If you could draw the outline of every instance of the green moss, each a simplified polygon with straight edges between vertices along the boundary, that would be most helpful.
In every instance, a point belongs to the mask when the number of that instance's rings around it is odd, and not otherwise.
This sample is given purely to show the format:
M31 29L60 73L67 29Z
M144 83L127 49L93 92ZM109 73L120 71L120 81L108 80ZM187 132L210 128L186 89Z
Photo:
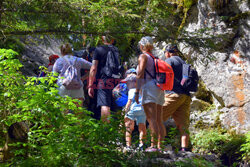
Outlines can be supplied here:
M180 32L184 26L186 22L187 16L187 14L190 8L198 2L198 0L168 0L171 2L175 3L177 5L177 9L178 11L182 11L183 15L182 21L181 24L178 29L178 32Z
M240 13L233 17L231 17L229 18L229 22L235 22L241 19L244 19L248 17L249 15L250 17L250 12L248 11L249 12Z
M210 127L218 128L222 128L222 124L220 118L220 111L219 111L215 114L217 114L215 119L214 122L214 124Z
M230 0L209 0L208 2L211 8L214 9L221 9L227 6L230 2Z
M213 102L212 92L211 94L211 92L207 90L206 86L203 81L200 80L199 83L199 85L197 93L195 94L196 98L197 98L206 102L210 104L214 103Z
M202 120L197 121L194 126L194 128L199 129L201 130L206 129L210 126L206 123L201 119Z
M211 104L206 102L202 100L193 100L192 103L191 110L194 111L201 111L201 112L210 110L211 108L212 110L211 105Z

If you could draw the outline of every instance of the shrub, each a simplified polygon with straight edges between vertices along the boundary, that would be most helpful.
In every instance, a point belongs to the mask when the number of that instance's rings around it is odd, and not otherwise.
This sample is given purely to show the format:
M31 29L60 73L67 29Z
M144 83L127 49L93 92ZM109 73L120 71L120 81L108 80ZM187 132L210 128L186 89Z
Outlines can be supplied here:
M227 132L226 130L218 129L209 129L207 130L203 130L198 133L191 136L191 140L193 147L193 151L195 152L204 153L202 154L214 153L218 155L225 165L231 165L235 162L237 162L241 161L242 150L240 150L242 144L246 142L246 139L244 135L240 135L235 133L236 132Z
M239 150L243 152L242 157L242 159L246 161L247 162L249 162L250 160L250 132L249 132L245 135L246 137L246 142L245 143L241 145L241 147L242 148Z
M19 54L11 50L0 49L0 111L1 115L0 120L6 129L13 123L23 121L28 122L30 129L28 136L28 143L17 143L28 147L29 156L24 158L25 150L12 150L16 156L5 164L8 166L94 166L127 166L136 163L131 160L127 162L128 156L117 150L116 141L120 141L124 138L123 127L118 126L122 118L118 116L115 120L111 118L111 124L105 124L90 117L90 112L83 108L75 106L78 101L69 97L63 98L58 95L57 87L55 83L56 79L50 74L46 77L40 78L23 76L18 70L23 66L15 57ZM76 114L65 114L70 109Z

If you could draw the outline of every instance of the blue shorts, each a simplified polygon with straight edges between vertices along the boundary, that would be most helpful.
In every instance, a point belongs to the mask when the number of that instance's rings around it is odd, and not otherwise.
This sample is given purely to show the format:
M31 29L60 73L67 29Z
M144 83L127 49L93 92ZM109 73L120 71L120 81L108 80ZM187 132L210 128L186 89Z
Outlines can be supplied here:
M146 116L144 112L143 113L141 112L137 112L129 111L125 116L125 118L128 118L134 121L136 121L136 124L139 125L139 123L147 124L146 123Z

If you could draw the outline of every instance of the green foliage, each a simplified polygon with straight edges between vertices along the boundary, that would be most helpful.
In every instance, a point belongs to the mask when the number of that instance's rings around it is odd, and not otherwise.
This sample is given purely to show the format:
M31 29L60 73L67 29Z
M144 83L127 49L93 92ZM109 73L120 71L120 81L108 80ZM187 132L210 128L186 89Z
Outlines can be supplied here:
M248 163L250 160L250 132L249 132L245 135L246 137L246 142L245 143L241 145L241 147L242 148L239 150L243 152L242 157L244 161L245 159Z
M191 137L191 141L193 146L193 151L205 154L211 153L215 153L216 154L224 161L223 164L230 165L234 164L233 163L241 160L242 151L246 151L248 150L241 150L241 147L246 145L248 145L243 143L247 143L246 138L244 135L239 135L234 132L228 132L224 130L220 129L207 129L209 130L204 130L192 135ZM242 155L246 155L247 152L244 152L246 153Z
M15 39L22 35L41 35L41 40L46 35L56 35L67 39L76 36L77 44L73 44L76 49L81 48L81 35L86 34L90 40L92 46L100 45L100 35L109 34L113 35L116 39L117 44L124 60L135 54L136 47L140 38L146 35L155 36L157 40L172 42L179 42L183 41L189 44L195 48L200 48L196 46L214 47L210 39L216 39L213 37L206 39L199 39L203 34L188 34L182 30L186 20L189 9L198 2L195 0L181 0L175 1L178 7L175 8L176 5L170 4L170 0L166 1L158 0L143 1L139 0L92 0L88 1L80 0L64 1L42 0L37 1L33 0L24 0L20 1L8 0L4 0L0 2L0 24L1 30L0 37L1 43L6 42L10 37ZM6 48L4 44L2 47ZM7 48L16 49L12 47Z
M0 48L3 48L15 50L19 53L22 53L24 49L24 46L20 40L21 39L19 39L15 37L10 37L5 40L3 40L1 41L0 39Z
M171 129L167 130L167 136L165 140L166 144L165 142L165 145L169 145L168 144L172 146L173 150L175 150L177 152L181 146L180 145L181 141L180 140L180 134L178 129L176 128L169 128Z
M24 77L18 70L22 65L15 57L19 54L11 50L0 49L0 102L0 111L1 115L0 120L1 124L7 129L13 123L25 120L29 124L30 130L28 134L28 143L18 143L14 145L22 145L28 147L28 153L29 157L25 157L27 150L21 149L11 150L16 156L5 164L8 166L112 166L116 165L121 166L127 166L137 162L127 161L128 156L123 154L117 147L116 141L122 141L124 138L124 129L119 125L122 118L118 116L114 119L111 118L111 124L105 124L90 117L90 112L83 108L76 106L77 100L74 100L69 97L65 98L59 96L55 84L56 78L50 73L45 77L41 78L31 77ZM66 114L69 109L75 114Z

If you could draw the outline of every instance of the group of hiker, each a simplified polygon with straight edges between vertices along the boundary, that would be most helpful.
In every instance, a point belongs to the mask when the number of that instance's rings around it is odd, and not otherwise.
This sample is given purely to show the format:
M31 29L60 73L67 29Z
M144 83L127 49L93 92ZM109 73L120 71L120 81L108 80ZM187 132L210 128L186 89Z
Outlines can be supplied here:
M163 49L166 59L165 61L159 59L153 55L153 51L154 47L152 38L148 36L141 38L138 44L141 52L138 58L138 64L136 68L124 69L120 61L119 50L114 44L115 40L110 35L102 36L103 45L97 47L92 49L87 58L74 56L71 46L67 44L62 45L60 49L61 53L61 57L53 56L53 71L59 74L57 83L60 96L68 96L81 101L80 107L85 103L86 95L83 88L85 83L86 93L90 98L89 107L92 103L100 108L101 121L108 123L110 122L111 111L115 111L117 106L116 101L123 95L118 93L118 98L114 93L115 89L119 91L124 83L127 89L125 97L126 100L122 110L125 116L124 120L126 129L125 139L126 143L125 151L132 150L131 137L135 122L137 123L139 132L139 144L138 149L150 152L163 151L165 148L163 143L166 135L166 130L164 123L172 116L181 135L181 151L188 151L189 135L188 130L189 126L190 106L191 101L190 90L183 85L188 78L188 73L184 75L184 70L186 62L178 55L179 51L176 45L169 44ZM146 136L146 121L148 122L151 135L151 146L146 148L145 144ZM191 71L189 68L187 71Z

